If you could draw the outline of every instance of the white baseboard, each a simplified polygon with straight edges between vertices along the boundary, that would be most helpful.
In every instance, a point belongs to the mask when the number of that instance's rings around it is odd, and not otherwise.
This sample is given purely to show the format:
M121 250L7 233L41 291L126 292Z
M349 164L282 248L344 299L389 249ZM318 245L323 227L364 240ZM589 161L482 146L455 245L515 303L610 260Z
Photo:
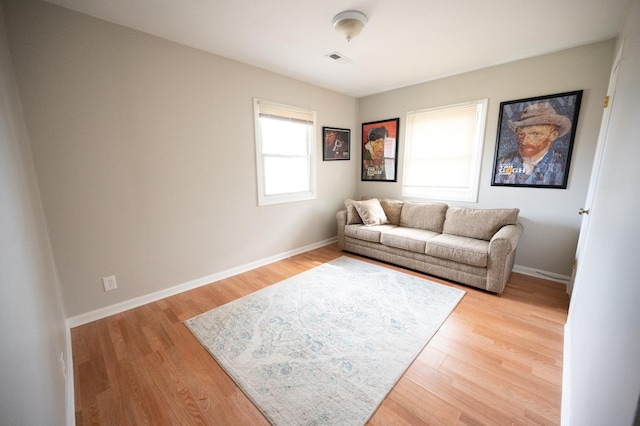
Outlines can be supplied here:
M193 289L236 275L246 272L271 263L302 253L328 245L337 241L337 236L329 239L303 247L289 251L214 274L152 293L82 314L67 318L67 324L69 328L73 328L150 303Z
M74 372L72 352L71 331L67 322L65 333L66 349L66 375L65 379L66 391L66 422L67 426L73 426L76 424L75 413L75 404L74 381Z
M562 283L567 285L570 280L570 276L566 276L546 271L525 267L518 265L514 265L513 272L521 273L527 275L550 280Z

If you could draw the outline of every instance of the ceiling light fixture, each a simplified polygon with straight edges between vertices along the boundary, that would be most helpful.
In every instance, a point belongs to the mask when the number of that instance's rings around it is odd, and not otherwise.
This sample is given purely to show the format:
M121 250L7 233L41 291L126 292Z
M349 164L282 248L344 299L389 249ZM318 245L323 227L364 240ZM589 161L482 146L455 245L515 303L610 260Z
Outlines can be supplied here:
M367 24L367 18L364 13L357 11L350 10L348 11L344 11L340 13L333 18L333 25L336 31L341 35L346 38L348 42L353 38L359 35L362 29Z

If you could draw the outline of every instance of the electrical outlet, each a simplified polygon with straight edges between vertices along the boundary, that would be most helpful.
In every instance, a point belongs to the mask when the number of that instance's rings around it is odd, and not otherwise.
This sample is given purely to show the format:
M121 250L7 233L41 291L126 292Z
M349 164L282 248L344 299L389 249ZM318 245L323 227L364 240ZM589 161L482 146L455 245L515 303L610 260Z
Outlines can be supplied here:
M116 277L112 275L113 276L104 277L102 278L104 289L104 291L108 291L113 290L117 288Z

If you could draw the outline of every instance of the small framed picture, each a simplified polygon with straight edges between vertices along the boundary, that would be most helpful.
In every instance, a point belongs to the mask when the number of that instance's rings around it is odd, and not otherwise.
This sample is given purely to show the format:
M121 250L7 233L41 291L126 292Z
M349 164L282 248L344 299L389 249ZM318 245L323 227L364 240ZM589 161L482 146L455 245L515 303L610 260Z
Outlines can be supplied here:
M350 160L350 130L346 129L329 127L323 127L323 161L344 160Z
M583 91L576 91L505 102L501 102L498 124L498 132L491 186L499 186L553 188L566 189L581 100Z
M362 168L361 181L378 181L397 182L397 162L398 142L399 118L366 123L362 123Z

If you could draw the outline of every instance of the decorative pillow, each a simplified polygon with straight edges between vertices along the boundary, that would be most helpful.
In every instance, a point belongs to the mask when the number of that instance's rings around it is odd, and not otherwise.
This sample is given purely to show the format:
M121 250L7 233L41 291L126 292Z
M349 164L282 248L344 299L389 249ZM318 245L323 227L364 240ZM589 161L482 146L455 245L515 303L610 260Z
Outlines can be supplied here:
M401 212L404 201L391 199L373 197L371 196L362 196L360 200L368 200L376 198L378 199L385 213L390 224L399 225Z
M374 198L369 200L359 201L354 202L354 205L364 224L368 226L375 225L380 225L389 223L386 215L381 205L379 200Z
M446 217L443 230L443 234L449 234L485 240L489 241L497 231L505 225L516 224L518 219L519 209L474 209L455 207L449 207L446 213Z
M347 225L354 224L361 224L363 223L354 205L355 201L356 200L348 199L345 201L345 205L347 213Z

